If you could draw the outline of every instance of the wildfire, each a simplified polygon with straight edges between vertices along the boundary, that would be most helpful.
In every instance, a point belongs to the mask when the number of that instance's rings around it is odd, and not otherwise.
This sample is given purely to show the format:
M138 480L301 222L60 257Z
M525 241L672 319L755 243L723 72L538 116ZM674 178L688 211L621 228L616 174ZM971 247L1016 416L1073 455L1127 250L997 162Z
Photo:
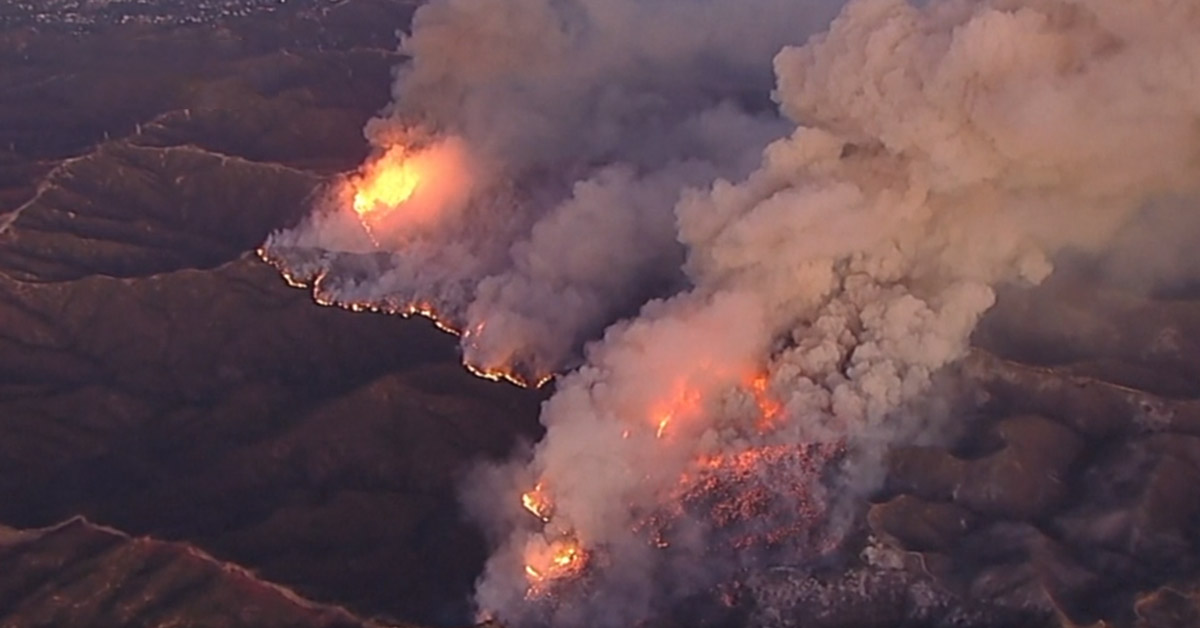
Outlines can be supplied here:
M681 473L677 483L664 494L660 509L649 512L634 524L634 532L644 538L648 546L666 551L684 518L704 517L733 549L767 554L783 546L799 547L820 557L837 549L841 532L820 525L827 518L819 481L822 473L846 454L843 442L788 445L762 445L698 456ZM603 569L607 561L603 546L584 547L577 530L555 517L555 503L545 481L540 481L520 497L521 505L541 523L541 531L532 535L526 543L522 563L527 586L525 596L531 601L546 601L566 594L568 583L580 582L589 569ZM690 379L680 379L647 414L657 441L670 436L672 424L696 418L705 408L703 392L708 389ZM768 374L758 373L740 377L728 377L724 383L747 393L757 409L756 426L765 433L785 414L783 404L771 394ZM634 433L649 434L633 425L621 433L626 440Z
M389 147L382 154L363 166L359 173L347 181L351 208L377 245L396 244L389 241L415 227L442 222L464 207L471 193L472 176L465 145L461 139L450 136L423 145L396 144Z
M394 209L411 198L421 181L421 176L415 160L408 159L408 150L402 146L394 146L368 168L360 180L356 182L353 203L354 210L362 219L368 219L373 213Z
M663 438L668 428L676 418L697 412L701 405L701 396L699 391L685 385L680 385L670 401L652 413L655 426L656 438Z
M543 532L530 540L526 545L524 571L529 583L527 594L530 598L544 594L552 583L573 578L582 572L588 560L588 553L573 534ZM553 512L553 503L544 483L538 482L533 489L521 495L522 506L544 524L550 522Z
M341 210L361 226L370 244L377 249L396 250L408 244L415 231L443 226L450 228L463 217L478 186L482 186L466 143L456 135L433 137L414 131L411 137L400 138L362 166L357 173L344 180L331 196ZM325 286L325 269L305 277L292 269L291 250L282 246L276 251L265 245L257 250L259 258L277 268L288 286L310 290L315 301L322 306L335 306L357 312L369 311L410 317L419 316L429 319L441 330L463 338L465 343L485 331L486 320L466 328L465 322L440 311L435 303L419 299L408 302L384 300L359 301L343 300ZM521 368L521 364L483 365L464 361L465 368L475 376L492 381L501 381L525 388L541 388L553 379L553 373Z
M761 431L767 431L782 413L784 407L778 400L771 396L768 390L769 384L768 375L764 373L756 376L750 382L749 387L759 411L760 416L758 426Z
M527 377L515 370L494 368L482 368L465 361L464 366L474 376L494 382L507 382L522 388L539 389L554 378L554 374L546 374L534 377Z
M744 450L700 457L681 475L678 486L670 497L672 504L643 524L650 543L659 549L671 546L668 536L672 514L682 516L685 510L704 509L707 515L729 532L738 546L769 546L790 537L798 538L808 533L807 526L818 520L820 504L798 486L796 495L780 496L772 492L778 487L770 482L773 477L783 485L789 484L778 476L802 469L814 476L841 453L840 444L829 445L753 447ZM539 597L549 594L549 583L575 578L585 569L589 556L572 532L550 532L549 527L526 546L524 571L529 583L528 596ZM666 437L673 423L696 415L703 410L703 388L681 379L662 402L651 407L649 414L657 440ZM748 392L758 410L757 427L765 432L784 413L784 406L771 394L768 373L757 373L743 378L740 385ZM554 512L554 504L545 483L540 481L520 497L523 508L544 524L550 523ZM766 513L797 508L804 510L801 524L792 525L786 521L759 521ZM633 431L625 428L621 436L627 440ZM562 534L555 541L548 540L547 534Z
M545 491L543 483L539 482L532 490L527 492L522 495L522 504L525 509L544 522L549 522L552 514L552 504L547 493Z
M544 593L549 586L555 582L573 578L581 573L587 565L588 554L574 538L568 536L548 542L540 537L531 542L526 551L527 560L524 570L529 582L528 596L535 596Z

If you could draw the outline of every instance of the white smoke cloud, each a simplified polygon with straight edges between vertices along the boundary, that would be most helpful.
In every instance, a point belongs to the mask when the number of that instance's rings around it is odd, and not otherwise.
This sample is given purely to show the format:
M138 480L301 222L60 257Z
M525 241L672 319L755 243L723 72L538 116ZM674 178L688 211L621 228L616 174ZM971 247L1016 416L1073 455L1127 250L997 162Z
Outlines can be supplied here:
M845 487L864 490L878 475L871 452L939 429L910 408L930 390L936 372L962 356L977 320L993 303L992 285L1008 281L1041 282L1052 270L1051 257L1063 249L1095 249L1112 240L1143 205L1164 198L1194 198L1200 170L1200 10L1189 0L1064 0L852 0L820 35L804 42L814 25L826 25L832 4L763 0L436 0L419 10L404 48L414 58L400 73L392 115L367 129L381 147L416 126L433 137L461 137L476 164L466 219L400 237L395 248L344 246L335 207L267 244L285 266L302 276L323 276L321 292L336 301L401 304L429 300L464 328L464 359L482 368L520 367L539 374L582 359L542 409L547 434L528 458L501 472L503 485L542 482L554 505L545 523L521 512L519 496L484 510L499 538L476 595L481 611L517 625L628 625L759 560L722 545L722 530L702 521L674 526L665 550L653 521L669 510L678 522L701 516L671 510L683 478L704 477L703 461L768 447L840 442L852 451L841 467ZM522 564L557 540L570 539L593 553L586 573L551 596L531 596ZM762 474L772 491L818 490L813 472ZM802 561L804 546L776 540L774 561ZM763 391L781 406L770 422L761 404ZM771 93L780 115L760 103Z

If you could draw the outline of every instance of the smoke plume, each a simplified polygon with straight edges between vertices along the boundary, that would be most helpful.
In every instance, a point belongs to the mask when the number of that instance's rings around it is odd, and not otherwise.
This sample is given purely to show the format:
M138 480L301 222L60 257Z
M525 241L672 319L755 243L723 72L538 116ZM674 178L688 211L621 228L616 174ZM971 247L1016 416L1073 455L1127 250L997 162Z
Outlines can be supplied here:
M298 281L314 281L321 300L393 310L435 310L446 323L462 331L465 360L481 372L511 372L535 381L577 360L582 343L653 297L672 294L686 285L672 207L684 187L705 185L717 177L742 178L754 168L763 147L788 129L769 101L771 55L832 17L829 0L668 1L620 0L432 2L419 9L401 48L412 60L400 70L390 111L367 126L366 134L382 155L394 146L462 142L470 153L460 171L450 175L470 202L467 210L454 209L439 222L385 227L383 247L373 248L340 198L329 199L303 226L273 236L264 249Z
M433 0L417 11L391 109L366 130L382 154L393 146L454 146L463 153L445 173L453 189L415 220L362 229L344 194L332 194L304 224L271 237L264 254L329 301L403 311L430 310L462 332L464 360L482 373L514 372L527 381L569 368L541 413L547 434L530 455L492 472L490 498L473 500L497 546L476 593L480 612L516 625L627 626L743 570L807 562L836 544L839 509L822 487L864 491L879 478L872 453L890 444L934 438L944 426L917 408L939 369L959 359L998 282L1040 282L1061 250L1097 251L1125 230L1136 211L1164 199L1191 209L1200 172L1200 8L1189 0L932 0L854 0L845 5L784 0ZM720 519L720 497L689 498L701 487L746 480L770 508L751 519Z

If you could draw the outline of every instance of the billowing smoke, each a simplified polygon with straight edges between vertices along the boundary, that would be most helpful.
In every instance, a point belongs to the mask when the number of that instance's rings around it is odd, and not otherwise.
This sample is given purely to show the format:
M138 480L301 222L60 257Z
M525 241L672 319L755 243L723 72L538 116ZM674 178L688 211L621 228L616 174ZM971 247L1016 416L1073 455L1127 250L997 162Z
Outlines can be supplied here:
M480 612L517 625L629 625L743 570L806 562L837 546L841 506L828 496L867 489L879 478L873 455L888 444L936 437L942 426L919 407L939 370L960 357L998 282L1039 282L1052 272L1051 257L1063 249L1096 250L1122 231L1136 211L1160 199L1191 208L1200 176L1200 7L1189 0L852 0L830 24L833 3L768 0L435 0L417 11L390 113L367 128L381 152L399 143L419 151L450 141L463 148L457 198L426 219L367 225L335 194L305 224L272 237L264 252L294 278L314 281L322 299L401 310L432 309L463 332L464 360L482 372L516 371L531 379L570 365L542 412L546 435L529 456L493 472L486 495L472 500L498 547L477 587Z
M706 185L717 177L742 178L756 166L764 145L788 131L768 98L772 83L770 59L784 45L827 23L835 8L830 0L665 1L623 0L507 0L502 3L461 0L432 2L420 8L401 50L413 58L399 71L393 107L367 127L366 134L382 155L399 144L416 149L461 141L469 150L458 173L439 173L426 179L450 176L471 200L469 208L454 207L441 222L376 226L376 248L336 194L302 226L273 236L264 249L298 281L314 281L321 300L393 310L435 310L444 322L463 331L465 360L480 372L507 372L535 381L576 360L583 341L596 337L614 319L633 314L646 299L674 293L686 285L672 207L685 187Z

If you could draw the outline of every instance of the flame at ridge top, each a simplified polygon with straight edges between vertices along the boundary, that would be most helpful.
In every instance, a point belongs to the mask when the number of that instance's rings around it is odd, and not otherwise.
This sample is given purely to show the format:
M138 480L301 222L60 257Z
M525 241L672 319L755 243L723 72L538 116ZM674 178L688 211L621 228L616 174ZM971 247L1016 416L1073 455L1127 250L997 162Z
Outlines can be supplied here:
M401 137L394 137L354 173L346 175L331 187L325 201L341 226L348 217L353 234L364 241L365 250L341 249L357 254L402 250L414 240L442 227L452 231L463 219L463 214L476 191L489 185L487 176L479 167L465 140L455 135L430 136L416 129ZM325 284L328 268L315 268L311 243L278 242L274 236L255 250L260 259L276 268L289 286L309 291L316 303L357 312L374 312L408 317L419 316L430 320L438 329L465 339L482 332L487 320L470 325L441 304L419 295L408 295L406 300L357 295L347 299ZM522 388L540 389L552 380L556 373L530 369L520 363L484 364L464 360L463 365L474 376L492 381L507 382Z
M394 249L402 245L405 236L412 228L449 224L467 204L477 183L478 174L465 141L456 136L448 135L420 143L399 142L386 146L382 153L368 160L346 183L346 192L349 208L372 236L377 247Z
M354 190L352 207L361 219L365 220L378 212L394 209L411 198L422 180L422 173L416 161L409 158L409 151L406 147L397 145L390 148L379 159L367 166L364 172L352 180L351 184Z

